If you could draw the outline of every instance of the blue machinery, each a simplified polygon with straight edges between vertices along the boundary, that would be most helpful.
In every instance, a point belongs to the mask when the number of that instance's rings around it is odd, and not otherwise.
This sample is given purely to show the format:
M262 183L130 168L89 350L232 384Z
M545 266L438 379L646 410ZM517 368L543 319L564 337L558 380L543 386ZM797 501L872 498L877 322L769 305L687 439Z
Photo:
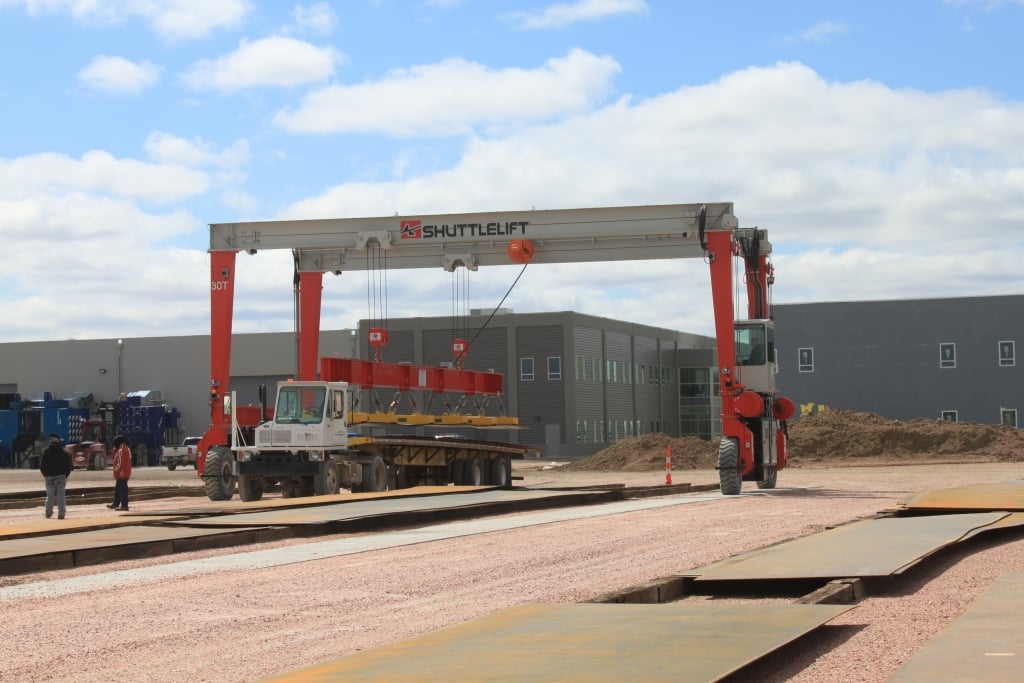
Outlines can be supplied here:
M42 448L36 442L45 441L47 434L56 433L65 444L78 442L81 438L83 422L91 417L82 399L54 399L50 392L45 392L35 399L24 400L20 394L0 394L0 468L35 467ZM160 449L165 443L177 443L180 439L178 423L181 413L168 405L143 405L143 391L126 395L126 400L100 404L97 417L106 424L108 439L120 434L127 438L138 465L158 465Z

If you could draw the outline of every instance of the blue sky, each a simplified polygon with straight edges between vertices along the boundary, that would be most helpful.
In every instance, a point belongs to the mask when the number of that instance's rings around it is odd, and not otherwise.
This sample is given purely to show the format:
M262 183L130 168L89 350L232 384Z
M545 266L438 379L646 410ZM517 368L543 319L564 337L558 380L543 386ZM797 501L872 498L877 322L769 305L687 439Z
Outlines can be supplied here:
M208 222L732 201L741 225L767 228L775 249L776 303L1019 293L1024 289L1024 79L1020 78L1023 0L948 0L694 3L651 0L488 1L478 0L357 0L298 3L240 0L0 0L0 254L0 341L204 334L209 330ZM570 310L707 334L713 327L705 264L658 262L531 266L503 304L519 312ZM291 263L287 253L240 256L235 331L286 331L292 326ZM451 315L451 274L398 272L388 279L387 315ZM324 327L345 328L370 315L365 272L325 279ZM469 274L469 308L496 306L520 270L502 266Z

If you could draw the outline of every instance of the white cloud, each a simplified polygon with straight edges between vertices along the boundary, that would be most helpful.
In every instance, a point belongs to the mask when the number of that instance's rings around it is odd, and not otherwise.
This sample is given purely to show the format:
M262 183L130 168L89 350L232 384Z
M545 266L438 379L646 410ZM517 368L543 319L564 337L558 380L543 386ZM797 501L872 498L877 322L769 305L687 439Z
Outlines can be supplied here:
M250 160L250 152L248 140L239 139L224 149L218 150L213 143L197 138L190 140L164 132L155 131L148 136L145 145L147 156L158 163L187 167L216 166L227 168L235 168L245 165Z
M293 10L293 17L297 28L308 30L320 35L330 35L334 30L338 19L337 15L327 2L320 2L306 7L297 4Z
M289 205L278 218L307 218L732 201L741 225L767 228L775 250L776 302L795 302L994 294L1024 291L1024 203L1024 104L973 90L933 92L894 89L874 81L832 82L802 64L785 63L733 72L709 83L683 87L644 100L623 98L601 105L591 90L578 88L579 106L552 107L543 122L467 139L460 159L449 167L424 172L406 162L412 146L399 146L380 166L396 170L388 182L340 183ZM147 161L117 158L100 151L74 158L56 154L0 159L0 232L12 257L0 275L0 317L7 321L5 340L201 333L209 329L206 248L168 249L168 241L187 235L206 245L204 223L183 207L188 199L208 195L250 217L258 207L246 185L218 180L248 163L247 141L221 146L160 131L146 141ZM693 260L530 266L505 304L518 311L570 310L706 334L712 329L707 264ZM264 251L240 258L235 321L236 332L291 330L291 266L288 251ZM451 275L437 270L389 272L389 317L450 315ZM325 278L325 325L346 328L367 315L365 273ZM470 276L471 307L495 306L519 272L519 266L483 268ZM76 287L37 276L55 264L75 264ZM470 82L485 99L496 93L501 73L481 69L481 80ZM537 75L545 69L518 73L539 93L556 87ZM101 297L106 303L90 322L76 314ZM477 124L491 112L482 108L466 120Z
M91 89L114 94L138 95L158 82L160 73L159 67L149 61L133 62L122 57L101 55L95 58L83 69L78 74L78 80Z
M275 36L252 41L243 41L235 52L215 60L203 60L193 65L183 76L183 80L189 87L200 90L212 90L231 92L246 88L274 86L281 87L300 85L325 80L332 75L336 66L343 60L343 56L332 47L318 47L307 42L283 36Z
M613 58L576 49L563 58L548 60L542 67L530 70L515 68L496 70L458 58L391 72L379 81L348 86L332 85L307 95L297 109L279 112L274 121L291 132L323 133L332 132L370 132L404 136L419 134L434 135L465 134L480 124L523 124L586 111L611 92L611 80L621 69Z
M892 89L875 82L830 83L800 63L741 70L706 85L686 87L640 102L622 100L560 122L520 130L501 138L471 140L454 168L393 182L342 184L290 206L281 216L300 218L482 211L517 209L733 201L742 225L767 227L776 252L778 301L798 301L996 293L1024 290L1024 276L1016 265L1024 258L1024 128L1024 105L970 90L933 93ZM662 307L667 288L679 292L677 265L616 266L589 269L581 265L584 281L563 265L541 282L548 293L569 282L599 290L606 287L609 271L631 273L636 279L640 305L620 309L606 296L569 298L575 310L706 333L710 330L710 307L697 314L683 306ZM688 300L710 302L698 263L697 275L685 283ZM552 310L539 296L525 295L535 310Z
M21 5L31 14L42 12L68 12L75 20L88 24L106 24L121 23L129 19L138 18L148 22L153 30L166 40L179 40L205 37L216 30L237 27L251 10L251 3L246 0L12 0L2 0L0 4Z
M577 0L577 2L552 4L538 12L514 12L506 15L506 19L524 29L536 29L559 28L583 21L593 21L620 14L637 14L649 10L645 0Z
M85 153L79 160L63 154L43 153L9 160L0 158L0 196L15 200L19 197L41 193L63 195L83 193L163 204L185 200L206 191L210 182L205 173L181 167L147 163L133 159L119 159L104 151L98 150Z
M826 21L822 21L809 28L792 35L786 37L784 42L823 43L828 41L833 36L847 32L850 28L847 24L840 22Z

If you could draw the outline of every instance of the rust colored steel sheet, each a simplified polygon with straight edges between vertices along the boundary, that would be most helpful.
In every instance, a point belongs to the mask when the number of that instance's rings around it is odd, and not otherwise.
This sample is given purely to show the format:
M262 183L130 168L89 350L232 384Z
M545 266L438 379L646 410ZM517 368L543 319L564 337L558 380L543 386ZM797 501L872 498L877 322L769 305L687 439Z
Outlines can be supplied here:
M450 486L422 486L381 492L342 493L331 495L290 498L270 498L256 502L226 501L208 501L202 504L189 507L176 507L172 510L159 511L148 510L147 514L169 515L180 516L185 515L240 514L266 510L287 509L320 506L333 503L354 503L384 499L414 498L490 491L495 487Z
M9 539L0 542L0 574L37 570L43 568L53 570L110 560L161 555L176 551L218 547L223 543L221 537L255 533L258 529L198 529L145 526L139 525L51 535Z
M256 511L178 521L173 523L192 526L274 526L308 524L319 524L399 514L418 513L501 503L528 503L549 500L553 503L558 499L575 498L581 501L601 495L611 500L616 493L588 491L571 492L552 490L517 491L493 489L470 493L425 497L381 498L360 501L350 499L334 504L321 504L302 507L282 507L278 509Z
M715 605L678 603L665 605L597 604L539 605L515 607L443 630L297 671L270 680L308 683L342 681L349 683L515 683L557 681L564 683L617 682L667 682L678 683L716 681L818 627L851 608L833 605Z
M974 530L991 525L1006 517L1007 513L975 513L969 514L887 518L860 521L728 559L693 571L696 581L810 579L824 579L881 576L898 574L932 553L962 539Z
M1024 481L992 484L977 484L950 488L927 490L900 501L900 508L909 511L937 510L950 511L1024 511Z
M43 519L36 521L0 526L0 543L12 539L31 536L56 535L101 529L114 528L135 525L148 521L166 521L165 516L135 516L113 513L108 515L89 517L69 517L63 520Z
M1017 573L1001 576L955 620L920 650L889 680L894 683L932 683L936 681L970 681L974 683L1018 683L1024 679L1024 628L1020 627L1024 611L1024 574Z

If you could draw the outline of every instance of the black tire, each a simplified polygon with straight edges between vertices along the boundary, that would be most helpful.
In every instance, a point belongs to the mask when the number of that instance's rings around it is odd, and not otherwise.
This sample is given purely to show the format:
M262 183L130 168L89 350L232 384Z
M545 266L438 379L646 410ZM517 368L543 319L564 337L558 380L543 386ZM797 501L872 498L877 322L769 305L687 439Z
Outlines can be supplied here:
M261 500L263 495L263 489L262 482L259 477L247 475L238 475L238 491L240 499L244 502L253 502Z
M337 466L334 462L328 461L321 464L318 473L315 478L314 485L314 495L332 495L340 493L340 473Z
M757 487L760 489L772 489L776 488L778 471L773 465L770 470L765 479L757 482Z
M474 486L482 486L484 481L483 468L481 461L478 457L474 457L465 461L465 465L463 471L463 480L465 485Z
M175 471L177 466L175 463L171 463L167 465L167 469L170 471Z
M289 478L280 482L280 489L282 498L292 498L297 497L301 494L298 490L297 484L293 479Z
M508 488L511 484L511 467L510 460L503 456L499 456L489 461L489 471L488 484L503 488Z
M370 463L362 465L362 491L367 492L381 492L387 490L387 468L383 460L380 456L375 456Z
M738 442L734 439L723 437L720 442L718 461L718 466L721 494L726 495L737 495L741 493L742 481L739 470Z
M222 447L213 447L207 454L204 469L204 487L209 499L213 501L229 500L233 497L236 482L232 471L233 459L231 451Z

